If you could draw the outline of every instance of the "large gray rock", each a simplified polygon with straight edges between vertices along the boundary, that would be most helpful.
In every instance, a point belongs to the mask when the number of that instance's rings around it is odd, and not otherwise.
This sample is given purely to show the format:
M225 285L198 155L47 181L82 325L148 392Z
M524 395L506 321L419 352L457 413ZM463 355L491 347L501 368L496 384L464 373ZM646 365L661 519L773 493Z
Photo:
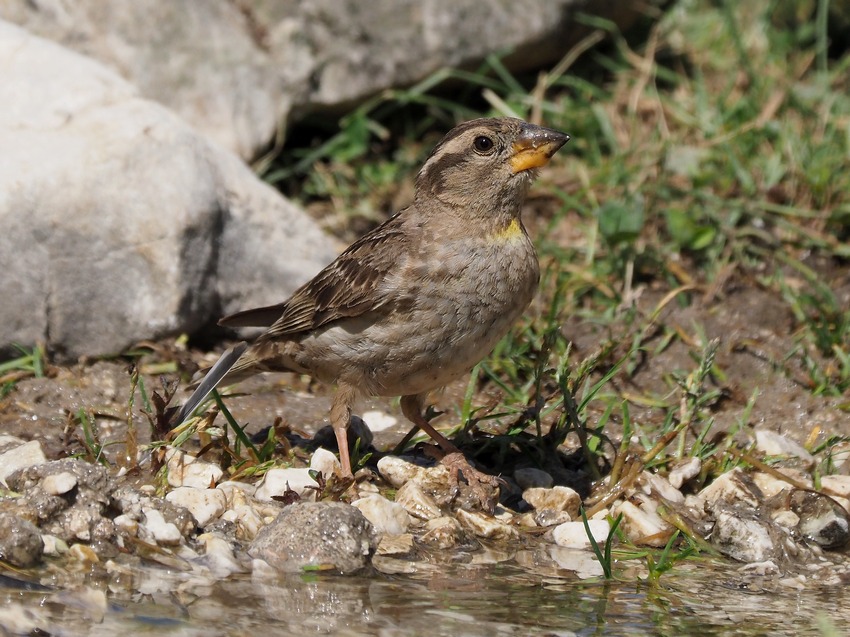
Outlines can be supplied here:
M0 4L0 17L104 62L139 87L144 96L163 102L214 140L248 159L272 139L278 125L290 116L326 108L343 108L387 88L414 83L443 67L471 66L493 52L513 51L504 61L511 70L526 69L563 57L585 30L572 19L577 10L605 17L625 28L633 21L643 3L632 0L344 0L208 0L137 0L133 2L104 2L100 0L6 0Z
M299 572L313 570L332 570L345 574L356 572L369 564L377 546L378 537L374 528L359 510L348 504L337 502L299 502L286 507L272 523L262 529L251 544L249 552L253 557L263 559L276 569L285 572Z
M0 5L0 17L102 62L141 89L142 96L166 104L211 139L244 157L251 156L268 141L277 124L290 108L281 84L276 81L272 61L255 36L249 18L232 1L158 0L135 0L130 2L43 0L33 3L26 0L4 0Z
M332 244L306 215L261 181L235 156L204 139L178 117L160 105L140 98L135 88L98 63L0 21L0 56L3 80L0 84L0 267L0 344L45 342L61 357L113 353L139 340L192 331L219 314L255 304L278 302L335 256Z

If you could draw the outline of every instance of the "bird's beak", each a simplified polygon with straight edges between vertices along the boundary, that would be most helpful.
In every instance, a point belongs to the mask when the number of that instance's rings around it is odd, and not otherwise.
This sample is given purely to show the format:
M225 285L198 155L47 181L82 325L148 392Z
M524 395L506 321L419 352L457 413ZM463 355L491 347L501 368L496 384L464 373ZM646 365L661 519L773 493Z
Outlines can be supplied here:
M555 130L529 124L525 124L513 144L510 162L513 172L517 173L546 165L554 154L569 140L570 136Z

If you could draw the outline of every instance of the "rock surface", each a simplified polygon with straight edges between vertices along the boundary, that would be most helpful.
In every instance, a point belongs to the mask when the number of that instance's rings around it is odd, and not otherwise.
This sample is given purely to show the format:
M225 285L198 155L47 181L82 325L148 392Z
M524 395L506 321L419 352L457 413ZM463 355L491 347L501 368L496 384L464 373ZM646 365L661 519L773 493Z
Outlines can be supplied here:
M0 349L12 342L27 344L43 342L63 358L113 353L143 339L194 331L218 315L254 304L277 302L335 256L331 243L306 215L256 178L238 158L209 142L163 106L140 98L134 87L97 63L0 20L0 59L4 60L0 96L0 145L4 148L0 162L0 296L17 302L0 304Z
M576 43L580 30L571 17L577 9L614 20L624 29L637 15L637 3L593 2L582 0L417 0L313 0L309 2L250 0L237 3L221 0L200 3L189 0L145 0L127 5L91 0L79 0L70 3L59 0L7 0L0 5L0 17L102 62L140 88L142 95L167 105L208 137L245 158L253 157L274 138L278 126L292 113L297 115L322 109L345 107L387 88L411 84L444 67L466 66L479 62L489 54L514 49L504 62L513 71L559 59Z
M254 557L262 559L275 568L285 572L296 572L314 570L334 570L344 574L354 572L368 565L377 547L377 537L372 526L359 510L347 504L322 502L318 503L296 503L285 508L275 521L262 529L252 543L249 552Z
M34 524L13 514L0 511L0 560L15 566L25 568L37 563L41 558L44 551L44 544L38 529Z

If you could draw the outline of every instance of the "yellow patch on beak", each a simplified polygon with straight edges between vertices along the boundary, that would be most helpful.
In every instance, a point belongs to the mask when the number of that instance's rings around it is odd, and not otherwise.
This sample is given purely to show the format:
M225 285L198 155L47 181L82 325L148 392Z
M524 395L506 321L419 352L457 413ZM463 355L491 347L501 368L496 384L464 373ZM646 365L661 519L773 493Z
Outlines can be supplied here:
M512 145L512 154L509 160L514 174L546 165L554 154L570 139L569 135L553 130L527 124Z
M518 173L527 170L544 166L549 162L551 155L547 148L543 147L533 148L517 149L516 143L514 146L514 155L510 158L511 168L514 173Z

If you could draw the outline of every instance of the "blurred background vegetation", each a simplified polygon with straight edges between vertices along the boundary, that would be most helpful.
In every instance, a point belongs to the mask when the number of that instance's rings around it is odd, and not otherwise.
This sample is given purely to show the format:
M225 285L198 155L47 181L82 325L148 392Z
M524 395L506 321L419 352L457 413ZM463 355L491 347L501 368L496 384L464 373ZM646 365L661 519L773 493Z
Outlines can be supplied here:
M850 127L848 3L835 0L786 1L679 0L652 15L626 39L609 23L585 16L588 35L553 68L532 75L512 76L494 55L476 70L446 70L406 90L388 90L338 120L314 116L277 156L264 158L256 167L267 180L298 199L330 229L348 241L410 201L415 171L437 139L457 121L483 115L508 115L532 120L571 133L573 140L545 175L526 221L536 238L544 262L556 262L549 301L603 320L630 305L637 286L659 283L669 286L698 285L707 296L717 296L730 281L745 274L780 292L797 317L804 343L831 363L811 363L814 391L842 394L850 386L849 287L825 284L839 269L846 278L850 231Z

